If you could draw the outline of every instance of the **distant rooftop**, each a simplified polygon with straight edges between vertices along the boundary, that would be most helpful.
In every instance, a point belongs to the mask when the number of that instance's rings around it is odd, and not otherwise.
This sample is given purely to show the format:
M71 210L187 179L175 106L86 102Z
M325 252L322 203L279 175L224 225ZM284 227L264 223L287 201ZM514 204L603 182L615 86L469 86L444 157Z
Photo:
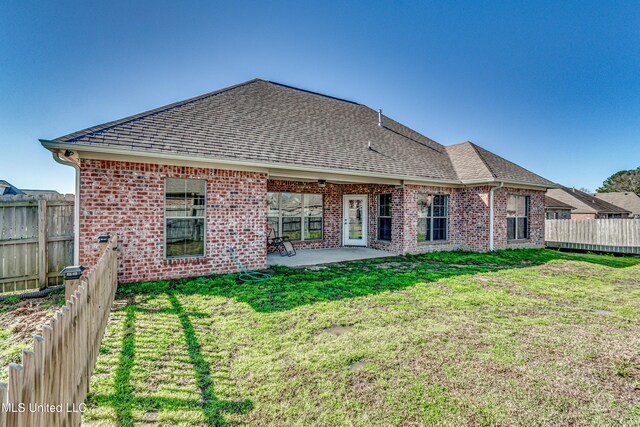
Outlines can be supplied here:
M25 194L23 191L14 186L8 182L4 180L0 180L0 195L16 195Z

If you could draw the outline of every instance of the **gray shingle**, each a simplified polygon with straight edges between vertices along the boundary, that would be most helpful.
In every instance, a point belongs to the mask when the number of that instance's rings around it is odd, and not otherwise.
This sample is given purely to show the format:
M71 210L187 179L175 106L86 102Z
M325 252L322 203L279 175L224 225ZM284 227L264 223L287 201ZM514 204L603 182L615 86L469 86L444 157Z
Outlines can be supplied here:
M603 200L609 203L620 207L629 211L635 215L640 215L640 197L636 194L632 192L611 192L609 193L599 193L594 196L599 199Z
M496 155L469 143L446 147L385 116L383 129L378 126L378 113L367 106L262 80L256 79L248 82L57 138L56 142L109 147L135 151L149 151L179 155L194 155L220 160L240 160L278 165L325 168L347 171L441 180L456 182L506 179L540 185L554 185L550 182Z
M545 208L567 209L571 210L576 208L568 204L555 199L547 195L545 195Z
M569 204L575 208L571 211L574 213L587 213L606 214L610 213L617 214L619 213L626 214L630 213L627 210L597 198L592 195L573 188L563 187L547 190L547 194L551 197L562 202Z

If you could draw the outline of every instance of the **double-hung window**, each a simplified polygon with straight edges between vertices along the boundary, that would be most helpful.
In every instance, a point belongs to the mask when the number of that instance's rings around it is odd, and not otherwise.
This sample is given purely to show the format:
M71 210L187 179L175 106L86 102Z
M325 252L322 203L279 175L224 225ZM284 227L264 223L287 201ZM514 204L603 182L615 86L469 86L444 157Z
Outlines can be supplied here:
M418 212L417 237L418 241L443 241L447 240L448 216L448 195L438 195L418 194Z
M273 226L276 236L283 237L287 237L291 240L320 240L323 236L323 196L320 194L311 194L280 192L269 192L267 195L267 219Z
M183 257L204 256L205 250L206 180L191 179L165 178L165 254L166 258Z
M378 194L378 217L377 240L391 241L392 216L392 194Z
M507 240L520 240L529 238L529 196L515 195L508 195L507 202Z

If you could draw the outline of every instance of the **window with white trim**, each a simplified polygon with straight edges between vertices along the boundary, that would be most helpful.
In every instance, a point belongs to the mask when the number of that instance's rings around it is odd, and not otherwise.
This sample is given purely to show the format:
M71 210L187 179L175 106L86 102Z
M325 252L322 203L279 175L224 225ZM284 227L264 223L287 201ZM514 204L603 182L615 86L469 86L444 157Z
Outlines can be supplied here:
M418 213L417 236L417 241L443 241L447 240L448 215L448 195L438 195L418 194Z
M287 237L291 240L295 241L304 240L321 240L323 237L323 194L317 194L298 193L278 192L269 192L267 195L267 219L273 226L276 236L283 237Z
M195 179L165 178L165 185L165 254L166 258L205 256L205 228L206 206L206 181Z
M508 195L507 202L507 240L523 240L529 238L529 196L517 195Z

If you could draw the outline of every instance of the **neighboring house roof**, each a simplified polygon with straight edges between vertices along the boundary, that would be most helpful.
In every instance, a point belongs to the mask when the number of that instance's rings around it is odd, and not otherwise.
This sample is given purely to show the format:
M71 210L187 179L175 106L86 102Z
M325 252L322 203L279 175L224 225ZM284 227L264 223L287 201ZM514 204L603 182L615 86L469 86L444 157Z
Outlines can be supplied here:
M33 196L46 195L58 195L62 194L57 191L53 190L40 190L26 189L22 189L23 193L29 195Z
M630 212L625 209L600 199L592 195L573 188L563 187L552 189L547 190L547 194L554 199L575 206L571 213L589 213L602 214L615 213L627 214Z
M272 82L256 79L241 84L77 132L42 143L50 149L52 144L81 145L85 150L112 149L177 156L200 157L225 162L241 161L274 167L296 167L301 169L336 170L346 173L363 173L405 179L418 179L465 183L505 181L554 188L553 183L523 168L469 142L446 147L383 115L383 127L378 127L378 112L364 105Z
M607 193L598 193L595 195L597 198L625 209L629 211L635 215L640 215L640 196L633 192L611 192Z
M0 195L18 195L25 194L23 191L14 186L8 182L3 180L0 180Z
M568 204L555 199L547 195L545 195L545 208L553 209L570 210L575 209L574 207Z

